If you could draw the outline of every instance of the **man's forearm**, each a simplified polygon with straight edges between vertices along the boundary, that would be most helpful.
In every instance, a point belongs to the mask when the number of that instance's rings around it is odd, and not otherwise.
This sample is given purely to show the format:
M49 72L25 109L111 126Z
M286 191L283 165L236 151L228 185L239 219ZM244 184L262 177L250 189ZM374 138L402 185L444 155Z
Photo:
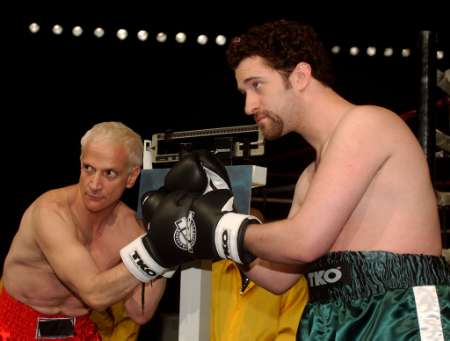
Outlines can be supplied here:
M140 324L146 324L153 316L164 293L167 279L162 277L151 282L145 284L145 286L141 285L135 288L131 296L126 300L125 305L128 315L131 318L136 322Z
M93 278L89 278L86 285L83 285L79 288L78 293L84 303L93 309L98 311L102 311L115 303L128 297L129 297L133 290L141 284L133 275L131 275L122 263L111 269L100 273Z

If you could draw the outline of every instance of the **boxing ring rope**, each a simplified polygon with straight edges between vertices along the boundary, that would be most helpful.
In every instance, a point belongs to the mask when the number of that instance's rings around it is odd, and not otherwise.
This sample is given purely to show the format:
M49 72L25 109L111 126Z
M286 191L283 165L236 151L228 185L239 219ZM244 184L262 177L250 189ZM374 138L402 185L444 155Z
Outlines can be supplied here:
M435 34L429 31L421 31L419 36L420 62L420 78L419 101L417 112L419 121L418 134L418 138L427 156L430 167L430 171L434 179L436 147L447 153L450 153L450 137L440 130L436 128L435 124L436 110L436 91L438 86L440 88L450 96L450 69L443 72L436 69L435 48ZM438 192L438 201L440 206L450 206L450 192Z
M435 136L435 114L436 80L436 63L435 58L436 50L435 41L436 37L433 31L421 31L419 34L418 44L419 56L419 94L418 98L419 102L417 111L418 115L418 131L417 136L427 158L433 183L435 179L435 147L436 143Z

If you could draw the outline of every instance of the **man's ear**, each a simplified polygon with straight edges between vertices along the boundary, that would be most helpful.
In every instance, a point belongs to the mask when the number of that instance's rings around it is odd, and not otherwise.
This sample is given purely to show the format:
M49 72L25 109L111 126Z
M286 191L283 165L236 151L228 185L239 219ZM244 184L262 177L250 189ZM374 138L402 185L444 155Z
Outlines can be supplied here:
M312 73L310 64L309 64L305 62L299 62L294 69L290 76L291 78L291 82L295 88L301 91L302 90L309 84L312 78Z
M129 188L133 187L140 173L141 169L140 167L136 166L134 167L133 167L128 176L126 187Z

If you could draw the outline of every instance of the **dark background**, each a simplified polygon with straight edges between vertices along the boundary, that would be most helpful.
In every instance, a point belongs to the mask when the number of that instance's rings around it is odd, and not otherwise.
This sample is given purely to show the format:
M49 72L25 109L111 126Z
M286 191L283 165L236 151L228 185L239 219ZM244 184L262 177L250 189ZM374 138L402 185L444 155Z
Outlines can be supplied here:
M37 196L46 190L77 182L79 173L79 141L83 133L95 123L107 120L119 120L133 128L145 138L151 138L152 134L169 130L177 131L249 124L254 122L243 113L243 97L235 90L234 75L226 66L223 47L211 43L216 34L224 34L229 39L255 24L282 18L306 21L314 26L327 47L341 44L342 52L333 58L337 79L336 90L354 103L369 103L385 106L401 114L417 108L419 86L417 41L420 30L430 30L437 33L437 47L445 52L445 59L436 63L441 70L449 69L450 35L446 11L439 2L422 4L416 8L399 4L401 11L395 12L388 4L366 5L366 9L324 5L312 9L297 1L267 5L249 2L216 4L203 7L168 3L164 6L138 1L134 5L92 4L83 6L68 2L58 7L41 7L22 3L18 8L2 11L4 28L2 78L2 143L3 199L0 259L4 258L23 211ZM266 144L266 154L254 162L268 167L268 188L294 184L303 167L315 156L299 136L287 136L277 141ZM273 204L262 207L270 219L285 215L289 206L285 204ZM380 56L368 57L364 49L373 45L380 51L387 46L396 49L392 58ZM132 207L136 206L137 192L136 188L127 193L124 199ZM188 40L185 44L175 43L174 34L180 31L187 32ZM119 28L125 28L130 32L127 40L119 41L114 32ZM202 33L211 38L206 46L199 46L193 38ZM153 38L160 30L168 33L168 42L161 44ZM105 27L106 35L100 40L91 34L96 26ZM135 37L140 28L150 32L149 40L142 42ZM85 30L81 37L72 37L71 28L80 24ZM50 32L53 24L61 24L65 30L60 37ZM31 34L27 28L32 21L42 26L38 34ZM348 50L353 44L361 48L361 55L349 56ZM402 58L398 52L402 48L412 48L412 57ZM439 114L441 129L448 132L448 123L441 119L449 116ZM415 122L413 117L409 122L414 130ZM165 305L173 308L173 301Z

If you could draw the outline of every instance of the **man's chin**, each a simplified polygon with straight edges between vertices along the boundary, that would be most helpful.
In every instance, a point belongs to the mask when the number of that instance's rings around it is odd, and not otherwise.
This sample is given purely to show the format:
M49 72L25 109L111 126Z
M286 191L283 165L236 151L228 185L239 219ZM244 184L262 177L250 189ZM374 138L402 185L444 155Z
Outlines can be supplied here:
M259 122L262 124L258 124L259 127L265 139L269 141L275 140L279 138L283 135L282 133L282 129L278 129L280 128L282 128L277 125L265 124L263 123L264 119ZM273 129L275 128L279 128L277 129Z
M281 133L277 132L272 132L264 130L262 130L265 140L272 141L277 139L281 137L282 135Z
M96 212L101 210L104 208L105 204L103 200L97 199L95 200L87 200L85 201L85 205L88 210L92 212Z
M86 207L89 212L94 213L101 211L103 208L103 206L98 204L94 205L90 204L91 205L86 205Z

